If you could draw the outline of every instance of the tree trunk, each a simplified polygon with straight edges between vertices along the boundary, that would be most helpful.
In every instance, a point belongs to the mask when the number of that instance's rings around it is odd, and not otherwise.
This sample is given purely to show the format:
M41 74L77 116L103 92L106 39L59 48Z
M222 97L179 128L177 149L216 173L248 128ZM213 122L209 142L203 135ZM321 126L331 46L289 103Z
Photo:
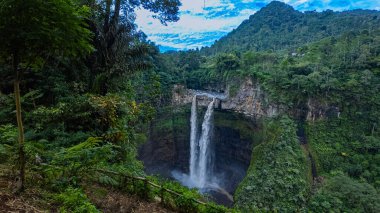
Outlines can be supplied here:
M114 26L117 26L119 23L120 12L121 6L121 0L116 0L115 5L114 15L113 19L112 23L113 21Z
M24 189L25 175L25 167L26 159L25 161L24 140L24 132L22 118L21 110L20 79L20 72L18 69L18 60L17 55L13 55L13 69L16 75L16 78L14 82L14 94L15 96L16 114L18 130L18 140L19 150L18 148L19 156L19 180L18 180L16 192L20 192Z
M103 29L104 33L107 33L108 31L109 25L110 15L112 0L107 0L106 3L105 15L105 19Z

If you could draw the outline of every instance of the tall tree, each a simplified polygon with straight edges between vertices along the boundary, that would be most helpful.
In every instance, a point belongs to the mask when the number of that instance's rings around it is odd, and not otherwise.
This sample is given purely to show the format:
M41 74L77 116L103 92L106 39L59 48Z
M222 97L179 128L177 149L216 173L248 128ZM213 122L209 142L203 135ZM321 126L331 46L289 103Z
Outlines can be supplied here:
M22 76L27 72L38 71L49 57L56 56L81 56L82 54L89 53L93 48L90 43L91 31L87 29L84 20L89 11L87 7L79 7L71 0L1 0L0 5L0 59L11 68L14 77L13 79L17 122L18 130L19 162L20 176L17 191L24 190L25 174L25 167L26 161L24 147L24 133L22 117L21 98L20 84L22 83Z
M95 76L92 86L94 92L102 94L109 92L113 79L117 79L138 70L144 69L150 66L148 53L150 48L144 43L140 42L146 38L142 33L137 31L134 23L135 19L135 15L134 11L138 8L143 8L153 13L153 17L158 18L163 24L179 20L178 13L180 4L180 0L105 0L97 2L99 4L87 4L94 7L94 14L92 28L96 36L95 40L95 46L97 50L90 59L89 64L93 76Z

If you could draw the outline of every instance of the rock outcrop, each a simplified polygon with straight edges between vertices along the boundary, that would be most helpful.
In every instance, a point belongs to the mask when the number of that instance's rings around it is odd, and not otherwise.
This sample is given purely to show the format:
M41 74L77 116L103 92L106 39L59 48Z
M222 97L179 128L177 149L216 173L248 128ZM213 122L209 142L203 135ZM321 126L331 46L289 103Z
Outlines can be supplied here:
M174 85L172 100L174 106L179 106L191 103L194 95L197 95L198 106L202 106L207 107L213 97L217 97L215 104L215 108L222 110L237 112L246 116L255 118L266 117L273 117L283 112L288 112L288 114L296 118L309 121L313 121L330 117L339 117L340 113L339 107L311 98L302 106L297 106L292 109L288 109L283 106L275 104L275 101L270 101L258 82L255 82L250 79L245 79L238 88L232 95L230 91L232 87L236 87L236 85L229 85L226 93L219 93L196 90L191 89L187 89L182 85Z
M309 99L307 103L307 113L306 120L310 121L314 121L320 119L335 117L339 117L340 115L340 111L339 107L335 106L332 106L326 103L313 99Z
M269 103L268 99L258 83L251 80L253 79L246 79L238 88L237 92L230 94L230 89L228 89L226 93L209 93L205 91L201 91L197 90L187 89L182 85L175 85L173 92L173 98L172 96L173 105L183 105L191 103L193 95L198 95L198 106L207 106L211 99L211 98L216 96L218 100L216 102L214 107L224 110L232 111L240 113L250 117L272 117L277 115L280 111L280 107ZM234 85L230 85L229 88L230 88Z

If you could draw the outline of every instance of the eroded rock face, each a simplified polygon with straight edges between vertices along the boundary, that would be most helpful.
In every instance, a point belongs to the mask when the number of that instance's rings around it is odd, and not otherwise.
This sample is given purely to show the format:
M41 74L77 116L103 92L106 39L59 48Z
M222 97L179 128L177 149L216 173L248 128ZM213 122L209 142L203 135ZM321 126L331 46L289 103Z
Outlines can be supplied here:
M307 102L300 104L303 106L297 106L290 109L280 105L275 104L275 100L269 100L267 95L262 89L259 83L255 82L248 78L242 82L239 86L233 85L229 85L226 93L213 93L221 97L216 101L215 108L222 110L224 110L236 112L252 118L269 117L275 117L281 113L285 112L295 118L310 121L334 117L339 117L340 113L339 107L311 98L308 99ZM187 89L182 85L175 85L173 92L173 97L172 101L174 106L179 106L191 103L193 95L197 95L198 106L202 106L207 107L211 100L210 96L200 94L202 91ZM237 91L230 95L231 87L237 87Z
M218 94L223 98L219 98L215 105L215 107L223 110L227 110L237 112L246 115L246 116L258 118L259 117L273 117L279 114L280 110L281 111L279 106L271 104L268 100L265 94L258 83L252 81L252 79L246 79L238 88L237 92L234 94L230 94L228 91L232 90L227 88L227 92L223 94ZM193 96L197 94L202 93L200 91L188 89L181 85L175 85L173 92L173 105L182 105L186 104L191 103ZM207 106L211 99L209 96L203 95L197 95L198 105L201 106ZM229 88L234 86L235 85L230 85Z
M191 103L194 96L197 95L197 105L200 106L207 107L208 105L212 100L213 96L217 97L216 101L215 102L215 106L216 108L220 108L222 101L226 99L227 95L223 93L209 92L190 89L185 88L183 85L174 85L172 97L172 102L173 106L182 106Z
M223 109L235 111L250 116L256 117L260 117L264 116L267 117L271 117L275 116L280 112L279 107L274 105L270 104L265 94L262 90L260 86L256 81L255 83L250 79L246 79L240 87L236 95L227 94L229 98L222 102L221 108Z
M164 176L170 176L170 171L175 165L176 159L179 153L177 151L176 144L172 142L174 141L173 135L168 132L162 132L162 135L155 135L145 144L140 148L139 153L139 157L144 163L145 168L147 168L148 172L152 174L160 174ZM169 133L166 136L165 133Z
M138 158L143 161L147 173L152 174L159 174L165 177L171 177L171 173L173 170L188 171L188 165L190 141L189 137L190 135L190 125L189 123L190 111L183 110L176 112L174 108L173 111L169 111L159 114L157 119L152 123L148 141L139 148L139 154Z
M319 119L323 119L329 117L329 118L334 117L339 117L340 115L340 109L336 106L332 106L327 104L313 99L309 99L307 103L307 113L306 120L310 121L314 121Z

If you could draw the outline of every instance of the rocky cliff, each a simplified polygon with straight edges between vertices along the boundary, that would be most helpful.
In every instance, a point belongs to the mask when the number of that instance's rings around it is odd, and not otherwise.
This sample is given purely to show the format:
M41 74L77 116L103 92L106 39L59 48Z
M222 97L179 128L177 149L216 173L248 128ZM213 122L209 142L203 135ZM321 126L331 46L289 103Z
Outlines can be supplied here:
M245 79L239 86L235 85L229 85L226 93L211 93L203 91L188 89L181 85L175 85L173 90L173 94L172 101L175 106L191 103L193 95L197 95L198 105L201 106L207 106L213 97L217 98L215 105L215 107L224 110L236 112L246 115L246 116L258 118L259 117L272 117L277 115L281 110L279 106L269 103L268 99L266 95L263 91L260 86L257 82L253 82L252 79ZM230 88L238 88L235 92Z
M219 93L204 91L190 89L186 89L183 85L175 85L173 90L172 101L174 106L182 106L191 103L194 95L197 95L198 106L202 106L207 107L213 97L216 97L215 108L222 110L236 112L252 118L269 117L274 117L282 112L286 112L289 115L297 119L312 121L329 117L339 117L340 114L340 110L338 106L332 105L322 101L311 98L308 99L306 103L301 104L292 108L287 108L281 105L275 104L275 100L269 100L268 96L262 88L259 83L248 78L240 83L233 84L231 83L227 86L228 88L225 93Z

